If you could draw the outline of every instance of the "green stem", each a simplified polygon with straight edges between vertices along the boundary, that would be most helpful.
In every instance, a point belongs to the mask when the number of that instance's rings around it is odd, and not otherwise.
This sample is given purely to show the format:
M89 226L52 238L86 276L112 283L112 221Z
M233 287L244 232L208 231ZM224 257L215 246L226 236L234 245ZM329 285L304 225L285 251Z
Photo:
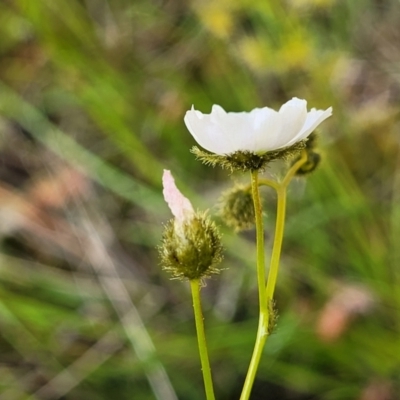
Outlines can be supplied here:
M268 304L271 304L273 297L278 275L281 251L283 239L286 209L286 186L281 186L277 191L277 212L276 223L273 247L268 278L266 289L266 295Z
M247 400L249 399L256 375L263 350L265 344L268 336L268 311L260 314L255 345L254 347L252 356L244 384L240 398L240 400Z
M280 184L274 181L267 179L259 179L259 186L268 186L276 190L280 187Z
M286 188L296 172L307 159L307 153L304 151L301 158L290 168L282 182L278 183L267 179L258 179L258 171L252 171L251 176L251 183L255 214L257 246L257 273L259 296L259 322L257 332L256 341L240 399L241 400L247 400L249 399L265 343L268 337L269 329L270 312L273 311L271 307L278 274L281 250L283 239L286 208ZM274 241L267 285L265 287L265 266L264 243L264 232L262 216L262 209L259 192L259 185L264 185L269 186L276 190L277 194L277 215Z
M195 319L199 351L202 369L203 378L207 400L215 400L211 370L209 360L205 335L204 324L204 320L201 307L200 292L200 280L195 279L190 281Z
M286 189L296 172L307 159L307 154L304 150L300 159L292 165L280 184L273 186L276 190L277 196L278 196L277 205L276 222L275 229L274 244L272 249L271 262L269 269L267 285L265 292L266 292L267 304L270 305L274 297L275 288L277 279L278 279L279 265L281 254L283 238L283 234L285 229L286 203Z
M283 186L287 187L291 180L294 176L297 171L307 160L307 153L304 149L298 162L297 160L288 171L281 184L281 186Z
M268 332L269 309L266 296L265 279L265 264L264 241L264 234L262 208L259 191L258 171L252 171L251 176L252 193L255 212L257 251L257 276L259 296L259 322L257 332L256 340L252 356L246 377L240 400L248 400L251 392L264 346L267 338Z
M284 231L286 208L286 201L287 187L296 172L307 159L307 154L304 150L301 157L297 162L293 164L280 184L273 186L276 190L277 194L277 212L275 232L273 247L268 278L266 292L267 304L271 305L272 303L278 275L280 260Z
M266 301L265 292L265 261L264 238L263 213L259 190L258 171L252 171L251 176L252 194L255 212L256 234L256 242L257 250L256 248L257 260L257 277L259 296L259 302L260 314L265 313L268 309Z

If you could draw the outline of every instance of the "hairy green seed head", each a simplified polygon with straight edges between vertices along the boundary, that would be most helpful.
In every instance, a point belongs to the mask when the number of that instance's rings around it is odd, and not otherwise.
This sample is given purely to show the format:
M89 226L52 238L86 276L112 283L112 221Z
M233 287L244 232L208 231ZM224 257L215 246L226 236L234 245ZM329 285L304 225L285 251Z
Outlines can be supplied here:
M303 176L309 174L317 169L320 164L321 160L321 154L314 151L307 151L307 159L305 163L297 170L296 175L301 176Z
M313 172L317 169L320 164L321 160L321 154L316 150L318 143L318 135L313 131L308 138L305 149L307 155L307 159L303 165L297 170L296 175L299 176L303 176L309 174ZM299 157L294 160L293 164L300 159Z
M220 269L216 267L223 260L223 249L220 235L216 226L206 214L196 213L193 218L189 219L183 223L178 225L176 220L171 220L166 224L159 250L162 268L171 273L173 278L193 280L207 277L213 274L219 273Z
M220 211L219 213L221 217L227 225L237 231L239 231L253 228L255 221L255 216L253 200L251 192L251 188L242 185L238 185L222 194L220 201Z

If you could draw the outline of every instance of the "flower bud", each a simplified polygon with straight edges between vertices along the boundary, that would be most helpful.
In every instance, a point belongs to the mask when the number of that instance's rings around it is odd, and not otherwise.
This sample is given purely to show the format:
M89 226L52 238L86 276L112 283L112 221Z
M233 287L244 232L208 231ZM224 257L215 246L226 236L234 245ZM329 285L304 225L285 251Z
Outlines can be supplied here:
M321 161L321 155L318 153L314 151L307 151L307 159L305 163L296 171L296 175L305 175L310 173L316 170L319 165Z
M233 228L236 231L251 229L255 223L255 216L253 200L251 192L251 188L242 185L238 185L222 194L220 201L220 215L228 226Z
M296 175L303 176L308 174L316 170L319 165L321 161L321 154L316 151L317 143L317 139L318 139L317 135L314 131L308 138L305 149L307 155L307 159L300 168L296 171ZM299 156L294 162L298 161L300 158Z
M162 243L159 249L162 267L167 271L171 272L174 278L187 279L191 280L200 279L220 271L215 267L221 262L223 257L222 252L222 246L219 233L216 226L205 213L195 213L189 200L183 196L176 186L173 177L169 171L164 171L163 179L164 197L175 217L175 218L167 223L163 234Z
M159 249L161 261L163 269L171 273L174 278L187 279L191 280L204 278L219 272L217 265L222 261L223 255L223 250L219 233L214 223L204 214L196 213L192 218L179 225L176 224L176 220L172 220L167 223L163 234L162 243Z

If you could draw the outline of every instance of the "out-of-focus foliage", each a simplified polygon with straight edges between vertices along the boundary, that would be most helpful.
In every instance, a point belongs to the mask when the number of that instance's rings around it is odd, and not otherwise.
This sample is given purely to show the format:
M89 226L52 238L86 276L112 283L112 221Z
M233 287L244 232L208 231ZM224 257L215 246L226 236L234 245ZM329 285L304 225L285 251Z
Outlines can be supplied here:
M400 95L399 4L397 0L182 1L116 0L4 0L0 5L0 400L45 399L204 399L190 299L185 283L170 281L158 266L156 247L161 237L162 223L171 218L160 194L162 168L172 169L182 189L196 207L217 211L212 205L233 179L222 170L206 168L188 152L194 143L183 124L183 114L192 104L207 113L214 102L233 112L266 105L276 107L294 96L308 99L310 107L323 109L333 105L334 116L321 127L319 142L323 155L321 166L311 176L292 184L277 300L280 316L276 333L268 340L252 399L390 400L398 398L400 369L400 190L399 113ZM217 399L238 399L252 350L257 322L257 299L254 268L254 235L250 232L236 236L226 228L223 238L227 251L224 263L225 271L202 289ZM265 190L268 250L273 236L275 197ZM272 166L266 174L279 174L279 168Z

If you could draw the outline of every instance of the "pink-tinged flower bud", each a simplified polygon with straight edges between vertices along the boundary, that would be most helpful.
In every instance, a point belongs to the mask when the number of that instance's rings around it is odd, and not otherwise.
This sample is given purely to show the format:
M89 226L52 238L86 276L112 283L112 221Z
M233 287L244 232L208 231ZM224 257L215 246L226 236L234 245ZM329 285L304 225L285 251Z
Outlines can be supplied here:
M164 198L176 220L182 223L186 220L192 218L194 215L194 210L190 201L184 196L182 194L176 186L174 178L169 170L164 170L163 177L163 192Z
M171 220L166 224L159 252L163 269L171 273L174 278L187 279L191 280L203 278L219 272L216 267L221 261L223 257L222 252L222 246L219 233L216 226L205 213L195 212L190 202L179 190L176 186L173 177L169 171L164 171L163 180L163 191L164 197L172 212L175 218Z

